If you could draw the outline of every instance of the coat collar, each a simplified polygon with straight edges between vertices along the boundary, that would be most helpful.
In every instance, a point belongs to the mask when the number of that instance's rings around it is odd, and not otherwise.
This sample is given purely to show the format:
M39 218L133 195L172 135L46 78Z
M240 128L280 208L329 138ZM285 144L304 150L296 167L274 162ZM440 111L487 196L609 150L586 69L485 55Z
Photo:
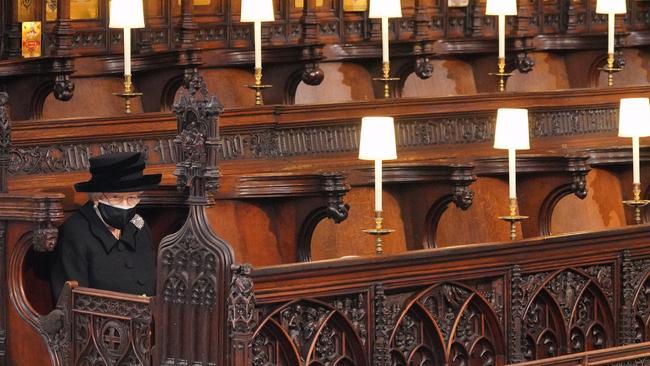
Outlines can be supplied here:
M85 205L80 208L80 212L90 224L91 233L99 240L107 254L110 254L114 247L120 242L122 242L132 250L135 250L136 244L135 235L138 230L132 223L129 223L125 229L121 231L120 239L118 241L111 233L106 225L101 219L95 210L94 205L92 201L88 201Z

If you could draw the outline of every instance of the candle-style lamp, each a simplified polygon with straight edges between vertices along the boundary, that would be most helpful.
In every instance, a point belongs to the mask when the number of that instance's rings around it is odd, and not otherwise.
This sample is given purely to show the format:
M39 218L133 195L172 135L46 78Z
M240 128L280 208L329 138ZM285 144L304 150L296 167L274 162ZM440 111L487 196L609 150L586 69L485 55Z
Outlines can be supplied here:
M633 199L623 201L624 204L634 209L634 217L636 224L641 224L640 208L646 206L650 201L641 199L640 164L640 143L639 138L642 137L650 136L650 102L648 98L624 98L620 100L619 123L619 137L632 137L633 159Z
M516 240L516 223L529 217L518 215L518 204L516 190L516 150L529 149L528 111L525 109L499 108L497 114L494 149L508 149L509 175L509 215L505 216L500 216L499 219L506 221L510 223L510 236L511 240Z
M384 97L389 99L390 93L389 82L398 81L399 77L390 77L389 44L389 25L388 18L402 17L401 8L401 0L371 0L369 7L369 18L381 18L382 40L382 69L383 73L382 77L377 78L373 78L373 80L384 82Z
M596 13L603 14L608 14L608 46L607 65L599 69L608 73L608 86L613 86L613 73L623 70L619 67L614 67L615 55L614 56L615 24L615 14L626 14L626 0L597 0Z
M242 0L241 5L241 22L254 22L254 54L255 64L254 68L255 76L255 83L251 85L245 85L249 88L255 90L255 105L263 105L262 90L268 88L272 87L272 85L262 85L262 55L261 51L262 43L261 36L262 32L261 21L274 21L273 0Z
M517 15L517 0L487 0L486 9L486 15L494 15L498 16L498 72L489 74L499 77L498 91L502 92L505 91L505 86L507 78L513 74L505 72L505 35L506 15Z
M121 93L112 93L122 98L125 100L125 113L131 114L131 99L142 95L142 93L136 93L133 88L131 70L131 29L145 27L144 21L143 0L111 0L110 5L110 15L109 28L123 28L124 60L124 91Z
M375 180L375 228L362 231L375 236L375 249L377 254L383 254L382 241L382 237L395 231L383 228L382 187L382 160L391 160L397 158L396 149L394 122L392 117L363 117L362 121L361 136L359 154L359 159L366 160L375 160L375 166L374 170Z

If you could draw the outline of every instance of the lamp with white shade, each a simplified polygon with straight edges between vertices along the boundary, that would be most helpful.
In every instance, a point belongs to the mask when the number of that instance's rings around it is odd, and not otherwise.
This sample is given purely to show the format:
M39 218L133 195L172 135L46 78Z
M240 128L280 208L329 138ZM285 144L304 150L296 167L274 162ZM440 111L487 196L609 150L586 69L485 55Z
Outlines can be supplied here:
M402 16L401 9L401 0L371 0L369 7L369 18L381 18L382 40L382 66L383 76L380 78L373 78L373 80L384 81L384 97L386 98L390 97L390 91L389 82L399 80L399 78L394 77L390 77L389 44L389 27L388 18L398 18Z
M364 160L374 160L375 164L374 174L375 176L375 228L363 231L369 234L375 235L375 249L377 254L383 254L382 241L382 236L387 235L395 230L383 229L382 184L382 161L396 159L396 143L393 117L362 117L362 123L359 153L359 159Z
M626 200L622 202L627 205L633 208L635 212L635 223L641 224L640 208L650 203L650 201L641 199L640 162L640 137L645 137L650 136L650 102L648 98L624 98L620 100L619 123L619 137L632 137L633 161L633 200Z
M509 153L508 155L509 191L509 215L505 216L501 216L498 218L510 222L510 239L516 240L516 223L529 217L518 215L518 207L516 189L516 150L526 150L530 148L529 143L528 112L526 109L505 108L499 108L497 114L494 148L499 149L507 149Z
M613 73L623 70L622 68L614 66L615 56L614 57L615 23L615 18L616 14L626 14L626 0L597 0L596 13L608 15L608 47L607 66L600 69L608 73L608 86L613 86Z
M131 29L145 28L144 19L143 0L111 0L110 4L109 19L109 28L123 28L124 50L124 91L121 93L113 93L125 99L125 113L131 113L130 103L130 99L143 95L142 94L133 92L132 76L131 71Z
M273 0L242 0L241 5L241 11L240 22L254 22L254 58L255 84L246 86L256 91L256 105L263 105L261 90L272 87L270 85L261 85L262 75L262 60L261 45L262 47L261 35L262 31L261 26L261 22L266 21L274 21Z
M507 77L511 76L511 74L505 72L505 23L506 25L505 17L508 15L517 15L517 4L516 0L487 0L486 9L486 15L494 15L498 16L498 72L491 74L499 77L499 91L505 91L505 85Z

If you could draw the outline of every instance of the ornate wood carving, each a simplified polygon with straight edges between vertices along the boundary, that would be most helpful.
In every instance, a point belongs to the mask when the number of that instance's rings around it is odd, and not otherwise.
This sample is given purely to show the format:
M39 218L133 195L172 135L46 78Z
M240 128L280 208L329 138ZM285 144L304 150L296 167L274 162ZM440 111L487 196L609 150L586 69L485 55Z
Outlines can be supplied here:
M631 255L629 250L624 250L621 254L621 289L622 295L621 308L619 316L619 344L631 344L635 342L636 334L635 327L636 321L632 312L639 274L632 262Z
M352 324L345 316L346 308L338 306L338 300L334 301L334 306L318 301L308 300L292 301L278 308L265 317L256 333L253 343L253 364L265 365L272 364L287 366L292 365L307 365L312 366L328 364L355 365L369 365L363 346L360 329L355 330ZM291 360L301 360L292 364ZM256 364L256 360L265 360ZM279 353L272 350L283 350Z
M251 358L251 349L254 330L258 323L257 314L255 310L255 296L253 292L253 283L250 277L251 270L251 266L246 264L241 266L233 265L233 273L228 301L228 319L230 332L230 336L232 340L233 352L232 360L235 365L246 365L253 364Z
M0 193L7 193L7 186L8 172L12 146L11 139L11 124L8 111L8 104L9 98L8 94L4 92L0 92Z
M503 354L505 347L498 318L493 309L481 295L466 287L453 284L441 284L430 287L416 295L415 299L406 304L391 335L391 355L393 364L401 365L418 364L440 364L447 360L452 365L478 364L483 365L495 365L497 361L497 354Z
M150 364L151 338L151 327L152 317L147 297L134 297L129 301L121 299L113 299L89 292L73 291L72 315L72 322L74 329L72 346L74 351L74 365L102 363L108 365L122 365L145 366Z
M389 345L390 335L388 331L390 320L388 319L389 315L389 311L386 306L386 297L384 288L382 284L378 283L373 286L374 290L374 313L375 317L374 322L374 335L375 335L373 348L372 363L373 366L392 366Z
M185 223L179 231L164 238L161 242L158 250L157 293L160 299L157 309L156 343L159 349L154 364L198 363L203 364L226 364L230 342L224 329L228 328L227 301L231 279L231 269L233 254L230 246L212 231L206 217L205 207L208 203L208 192L217 189L219 174L216 155L218 132L218 117L223 109L215 96L209 96L201 76L196 74L187 82L187 88L174 106L178 122L178 135L175 142L179 159L175 172L178 188L183 189L189 186L189 213Z
M523 324L523 343L525 348L524 359L531 360L558 356L563 354L580 352L608 347L614 344L614 322L612 310L612 298L608 299L600 284L606 285L611 289L613 281L611 267L601 266L591 266L586 269L586 273L568 269L550 274L540 273L528 276L531 292L534 296L527 304ZM587 273L592 273L597 277L590 277Z

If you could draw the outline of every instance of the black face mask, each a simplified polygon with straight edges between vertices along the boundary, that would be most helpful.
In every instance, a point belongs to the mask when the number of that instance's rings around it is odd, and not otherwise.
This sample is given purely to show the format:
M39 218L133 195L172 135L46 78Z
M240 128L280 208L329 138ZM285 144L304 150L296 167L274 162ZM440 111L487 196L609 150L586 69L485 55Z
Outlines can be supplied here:
M127 209L120 208L112 206L99 202L98 205L98 209L103 220L109 225L117 229L123 230L135 215L136 211L135 207Z

